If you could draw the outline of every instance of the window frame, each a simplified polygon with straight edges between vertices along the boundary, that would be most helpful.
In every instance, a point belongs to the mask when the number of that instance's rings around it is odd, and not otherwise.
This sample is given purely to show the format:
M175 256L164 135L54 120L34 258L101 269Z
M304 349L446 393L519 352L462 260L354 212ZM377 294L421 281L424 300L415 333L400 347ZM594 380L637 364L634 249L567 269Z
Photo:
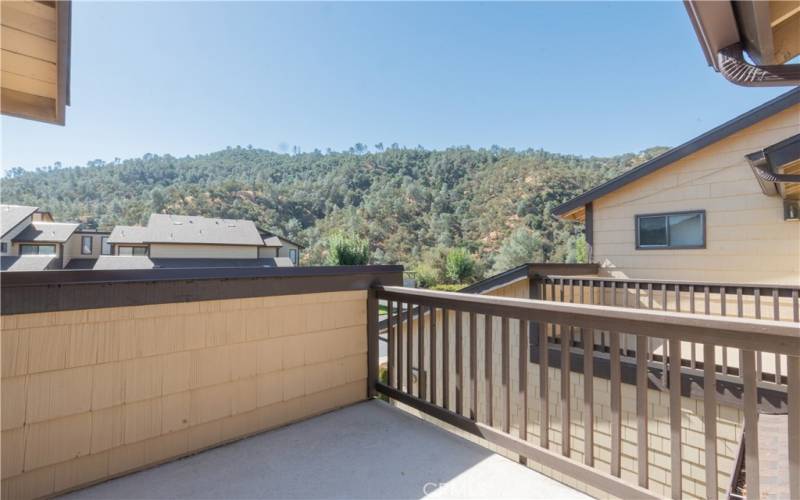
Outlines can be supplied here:
M81 235L81 255L92 255L93 251L93 236L89 235ZM88 252L85 251L85 249L84 242L88 240L89 242Z
M118 245L116 246L117 256L148 256L149 254L147 246L135 245ZM124 255L121 251L130 249L131 253L126 253ZM141 253L136 253L136 249L141 249L144 251Z
M54 257L58 255L58 249L57 245L53 244L46 244L24 243L20 243L18 252L20 256L27 255L39 255L54 256ZM53 247L53 253L49 253L43 254L39 251L43 247ZM23 253L23 247L27 248L28 247L37 249L35 253Z
M707 222L706 211L703 209L645 214L639 214L635 215L635 223L634 227L635 233L635 242L636 250L672 250L695 249L705 249L707 246ZM671 245L669 217L677 215L700 215L702 227L702 242L697 245ZM650 218L653 217L664 217L666 224L666 245L640 245L640 219L645 218Z
M113 255L113 246L107 242L109 238L109 236L101 236L100 239L100 255ZM104 252L104 247L107 243L108 247L108 252Z
M0 242L0 253L2 253L4 254L8 252L8 243L6 242Z
M298 249L289 249L288 251L288 255L290 259L293 263L294 265L298 265L299 263L299 253Z

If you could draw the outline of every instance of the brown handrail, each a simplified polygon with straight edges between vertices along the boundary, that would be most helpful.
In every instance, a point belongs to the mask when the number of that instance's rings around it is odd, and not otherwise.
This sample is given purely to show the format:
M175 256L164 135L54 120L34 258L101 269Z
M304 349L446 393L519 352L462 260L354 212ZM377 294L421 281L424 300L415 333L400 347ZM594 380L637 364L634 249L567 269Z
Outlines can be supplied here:
M647 436L648 408L648 386L653 380L648 364L650 338L664 339L670 346L662 361L668 375L671 470L680 471L682 462L681 391L686 382L682 376L681 353L683 341L702 343L705 354L713 359L716 346L735 347L743 353L744 369L742 376L745 428L756 429L757 405L756 353L765 350L787 356L790 436L800 436L800 406L797 401L800 388L800 329L796 323L678 312L477 295L388 286L373 288L369 301L386 300L392 314L387 323L387 335L390 348L388 384L370 380L376 391L532 460L613 495L625 497L656 497L648 488L649 446ZM608 337L611 377L611 437L611 473L595 469L591 450L584 450L584 464L571 457L568 434L562 433L560 454L551 448L558 443L548 438L550 428L548 358L556 359L542 353L557 347L561 353L561 404L582 396L584 413L594 406L592 390L570 395L571 385L563 376L573 363L581 363L580 372L590 381L596 377L594 339L598 330ZM620 368L624 357L636 356L635 377L626 379L636 385L636 423L639 427L637 450L638 486L621 480L622 406ZM510 375L518 368L521 381L529 378L529 361L540 364L540 408L538 424L540 435L538 444L528 440L531 423L528 412L513 413L513 406L528 407L530 395L526 384L511 390ZM706 464L717 464L716 428L717 420L715 370L706 369L704 414ZM797 464L800 459L800 440L788 439L792 494L800 495ZM717 498L717 471L708 470L705 478L708 498ZM671 474L672 498L679 498L683 493L682 474ZM637 350L631 355L620 346L622 337L636 337ZM370 336L378 336L378 317L374 307L370 307ZM758 474L757 448L748 454L748 471ZM593 443L594 424L591 417L584 432L586 443ZM538 346L535 358L527 359L528 348L510 350L508 346ZM571 358L571 350L579 345L587 347L580 358ZM401 314L404 309L419 308L419 316ZM512 430L514 414L521 415L522 423ZM558 337L560 342L548 346L546 336ZM570 416L562 414L561 426L570 425ZM748 491L758 497L758 485L755 481ZM485 360L476 351L485 345ZM492 354L501 353L499 367ZM477 366L483 366L483 377L477 375ZM518 364L511 361L512 353L519 356ZM372 347L369 356L378 356Z

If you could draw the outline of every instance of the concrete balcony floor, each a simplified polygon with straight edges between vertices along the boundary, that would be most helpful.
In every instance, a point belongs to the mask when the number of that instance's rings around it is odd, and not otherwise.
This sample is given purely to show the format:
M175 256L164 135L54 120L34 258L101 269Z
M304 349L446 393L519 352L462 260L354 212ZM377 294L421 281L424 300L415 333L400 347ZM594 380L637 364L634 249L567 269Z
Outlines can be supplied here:
M137 499L186 498L199 499L270 498L293 499L321 498L420 498L428 496L438 498L590 498L573 489L380 401L362 403L195 455L74 492L62 498L79 499Z

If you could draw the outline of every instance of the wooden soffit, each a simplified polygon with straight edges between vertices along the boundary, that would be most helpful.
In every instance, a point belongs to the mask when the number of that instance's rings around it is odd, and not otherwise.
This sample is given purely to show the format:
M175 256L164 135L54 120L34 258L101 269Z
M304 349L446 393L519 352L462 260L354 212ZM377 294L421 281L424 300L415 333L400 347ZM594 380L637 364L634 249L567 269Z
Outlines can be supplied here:
M0 108L1 114L61 125L65 124L65 110L70 98L70 72L71 4L70 0L48 1L18 0L0 1Z

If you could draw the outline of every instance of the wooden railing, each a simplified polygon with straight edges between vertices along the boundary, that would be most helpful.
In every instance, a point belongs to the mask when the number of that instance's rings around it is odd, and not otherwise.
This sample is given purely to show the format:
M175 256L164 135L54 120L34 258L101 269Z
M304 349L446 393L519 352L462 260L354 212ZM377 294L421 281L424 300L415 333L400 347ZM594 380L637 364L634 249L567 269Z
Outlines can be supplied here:
M696 283L680 281L643 280L597 277L582 277L549 275L533 277L531 291L532 298L552 301L700 314L800 322L800 287L781 285ZM769 352L766 348L756 354L756 377L760 386L775 390L786 390L786 355L776 352ZM715 372L722 379L740 383L743 361L740 351L732 348L721 348L717 354ZM682 351L682 364L691 372L703 376L703 351L694 343L687 343ZM662 362L662 384L668 384L666 360L669 356L669 343L654 345L648 345L648 362ZM610 346L607 334L601 333L596 337L595 350L607 352ZM623 361L635 357L636 347L632 338L629 343L623 345ZM551 333L549 337L551 343L559 343L560 337ZM574 342L573 348L580 351L583 347Z
M781 352L786 358L789 423L788 451L792 498L800 498L800 343L800 331L794 323L615 307L486 296L381 286L369 296L370 387L392 399L408 405L517 454L620 498L658 498L648 488L648 394L653 372L648 365L651 338L668 343L670 355L664 357L668 378L671 471L671 494L674 499L682 496L681 362L682 342L692 342L703 351L705 360L714 359L716 348L729 347L741 350L749 498L759 498L758 458L756 358L759 351ZM621 479L622 437L622 374L623 338L634 338L636 408L638 485ZM704 363L703 368L705 459L705 490L708 498L717 498L717 400L715 363ZM606 369L610 380L610 470L595 467L595 429L593 381ZM570 405L582 395L571 393L570 377L562 376L582 364L583 385L582 414L584 430L582 461L570 458ZM550 449L551 420L549 366L557 364L560 369L561 441L560 452ZM377 348L379 331L378 300L388 304L388 382L377 380ZM577 357L567 347L574 340L588 341L600 330L607 336L607 361L604 369L593 349ZM528 388L531 362L538 363L539 387ZM530 397L539 397L538 419L529 416ZM553 358L548 338L553 332L559 338L557 358ZM501 355L498 367L493 356L498 335ZM538 428L538 444L528 439L531 427ZM517 409L515 435L512 430L512 405ZM512 369L518 372L516 390L512 392ZM404 309L417 310L415 315L397 314ZM512 363L512 340L518 360ZM497 393L503 404L494 408ZM528 345L534 345L532 360Z

